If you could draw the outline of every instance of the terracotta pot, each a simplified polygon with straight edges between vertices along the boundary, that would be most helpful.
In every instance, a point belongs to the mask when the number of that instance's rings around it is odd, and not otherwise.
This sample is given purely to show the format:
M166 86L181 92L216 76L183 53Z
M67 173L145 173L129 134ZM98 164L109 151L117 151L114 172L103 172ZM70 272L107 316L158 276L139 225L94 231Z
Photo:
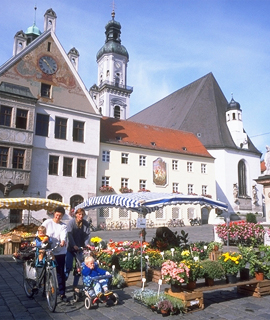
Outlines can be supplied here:
M256 280L260 280L260 281L264 280L264 274L261 272L255 272L255 278Z
M161 309L160 311L163 317L167 316L171 313L170 312L169 310L165 310Z
M192 290L194 290L196 287L196 281L189 281L187 284L187 289Z
M206 286L213 286L214 284L214 279L210 278L205 278L205 282Z

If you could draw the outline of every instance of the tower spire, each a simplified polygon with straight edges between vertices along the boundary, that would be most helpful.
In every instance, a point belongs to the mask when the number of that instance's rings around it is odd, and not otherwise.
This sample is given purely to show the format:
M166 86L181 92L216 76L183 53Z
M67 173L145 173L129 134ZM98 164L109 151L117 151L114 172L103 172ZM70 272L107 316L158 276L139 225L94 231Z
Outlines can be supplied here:
M34 16L34 25L36 25L36 14L37 6L35 3L34 11L35 9Z
M112 20L114 20L115 16L115 8L116 8L114 0L113 0L112 5L112 10L111 17L112 15Z

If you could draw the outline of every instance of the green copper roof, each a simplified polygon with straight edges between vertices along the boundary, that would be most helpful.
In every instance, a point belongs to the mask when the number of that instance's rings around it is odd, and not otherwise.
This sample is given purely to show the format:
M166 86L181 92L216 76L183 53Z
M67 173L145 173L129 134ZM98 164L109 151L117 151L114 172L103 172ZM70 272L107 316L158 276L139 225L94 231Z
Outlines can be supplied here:
M6 82L2 82L0 85L0 92L7 93L5 94L10 94L19 96L32 99L36 99L32 94L29 88L24 86L17 85L10 83Z
M32 26L28 27L25 33L26 35L33 34L37 35L37 36L41 35L41 31L39 29L35 24L35 22Z
M122 45L119 43L112 41L108 41L110 42L105 43L103 47L99 50L96 57L97 57L97 61L103 54L110 53L116 53L127 57L127 59L129 59L129 55L126 48Z

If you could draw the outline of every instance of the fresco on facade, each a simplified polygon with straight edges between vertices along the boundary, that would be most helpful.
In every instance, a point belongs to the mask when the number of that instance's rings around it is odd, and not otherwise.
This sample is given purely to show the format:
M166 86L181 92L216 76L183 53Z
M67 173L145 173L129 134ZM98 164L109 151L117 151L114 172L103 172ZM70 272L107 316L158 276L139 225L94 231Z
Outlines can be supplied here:
M161 158L157 158L154 162L153 160L153 181L156 185L165 186L167 182L167 171L166 164Z

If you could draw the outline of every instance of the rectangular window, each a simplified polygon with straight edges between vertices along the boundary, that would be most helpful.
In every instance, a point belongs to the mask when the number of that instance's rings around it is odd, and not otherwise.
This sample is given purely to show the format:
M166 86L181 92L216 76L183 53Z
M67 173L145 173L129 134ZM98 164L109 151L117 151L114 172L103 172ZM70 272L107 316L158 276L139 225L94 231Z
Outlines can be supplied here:
M102 161L105 162L110 162L110 151L102 151Z
M58 175L58 168L59 160L59 156L51 156L50 154L49 159L49 175Z
M27 127L27 119L28 111L26 110L21 109L17 109L16 122L16 128L26 129Z
M176 160L172 160L172 170L178 170L178 161Z
M128 164L128 153L122 153L121 163L124 164Z
M51 96L51 85L47 84L41 83L41 97L50 98Z
M103 176L102 179L102 186L109 186L110 184L109 185L110 180L109 177L105 176Z
M178 193L179 191L179 183L173 183L172 188L173 186L173 193Z
M161 208L157 210L156 213L156 219L163 219L164 217L164 213L163 208Z
M191 162L187 162L187 170L188 172L192 172L193 170L193 163Z
M14 149L13 152L13 166L11 166L15 169L23 169L24 165L24 158L25 150L19 149Z
M10 127L11 125L12 108L10 107L5 106L1 106L0 111L0 125L6 126Z
M128 178L121 178L121 187L128 188L128 184L129 180Z
M188 194L193 194L194 193L193 190L193 184L188 184Z
M85 178L86 166L86 160L82 159L78 159L77 162L77 177L80 178Z
M9 148L5 147L0 147L0 167L5 167L6 169L8 162L8 156Z
M36 135L48 137L49 118L49 115L43 114L39 114L38 112L36 120Z
M119 218L128 218L129 214L128 216L128 210L125 208L119 208Z
M66 139L67 125L67 119L61 118L60 117L56 117L55 120L55 138L58 139Z
M146 166L146 156L140 155L139 158L139 166Z
M208 192L207 188L208 189L206 185L202 185L202 195L206 195L208 194L207 190Z
M72 175L72 169L73 159L71 158L64 157L63 166L63 176L67 176L71 177Z
M206 171L207 167L206 164L201 164L201 173L206 174L207 173L207 169Z
M82 142L84 142L84 122L74 120L73 123L73 141Z
M172 218L175 219L179 219L180 218L179 215L179 208L175 207L173 207L172 210Z
M146 189L146 180L139 180L139 188L140 190L145 189Z
M109 218L110 216L109 208L107 208L101 207L103 208L99 208L99 217L104 218Z

